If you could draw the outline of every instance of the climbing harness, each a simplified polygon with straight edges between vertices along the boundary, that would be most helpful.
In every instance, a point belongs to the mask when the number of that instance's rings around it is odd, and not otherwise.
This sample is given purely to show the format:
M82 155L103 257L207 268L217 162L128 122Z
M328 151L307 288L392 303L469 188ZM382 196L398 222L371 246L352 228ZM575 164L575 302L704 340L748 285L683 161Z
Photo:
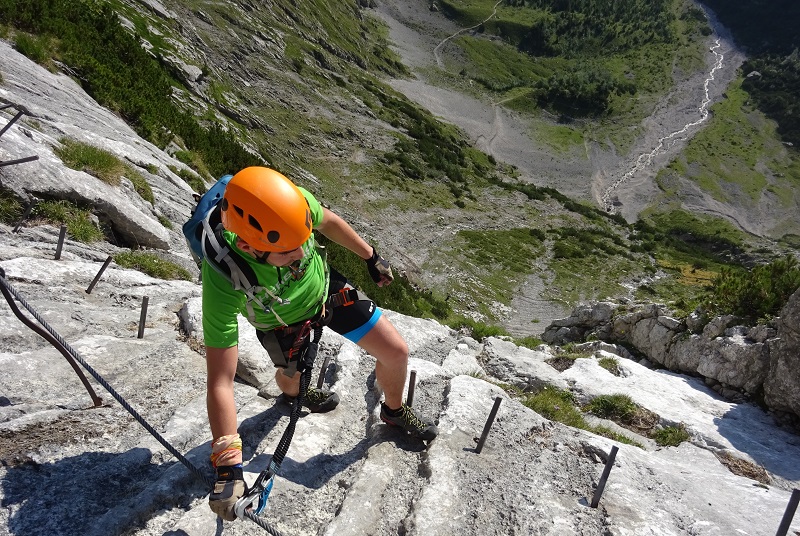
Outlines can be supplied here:
M69 355L68 362L76 361L128 411L154 438L171 453L195 476L209 488L213 488L214 483L212 479L193 464L175 448L160 434L97 372L84 360L82 356L63 339L24 299L6 280L5 272L0 266L0 290L16 315L28 326L41 335L65 356ZM299 413L300 395L295 400L289 425L278 447L268 470L263 473L267 473L275 467L269 482L280 467L289 445ZM304 370L301 379L301 390L304 381L307 389L319 337L322 329L319 325L319 334L303 361ZM282 536L280 532L250 510L246 508L237 517L249 519L274 536ZM46 330L47 334L22 315L13 303L13 296L38 322ZM93 400L100 400L85 380L84 384L90 390ZM255 482L260 486L261 474ZM251 491L257 486L254 484ZM266 491L267 497L270 491Z
M264 509L273 486L275 476L278 474L293 437L297 422L300 416L303 398L309 387L313 366L318 350L318 345L322 334L323 322L306 321L299 332L307 334L313 329L314 338L309 343L308 348L298 364L298 369L301 373L299 395L293 400L289 423L282 436L266 470L261 472L252 485L234 505L234 511L238 518L248 517L252 519L249 514L259 515ZM305 336L298 336L293 347L301 345ZM250 512L257 499L258 501L254 512Z

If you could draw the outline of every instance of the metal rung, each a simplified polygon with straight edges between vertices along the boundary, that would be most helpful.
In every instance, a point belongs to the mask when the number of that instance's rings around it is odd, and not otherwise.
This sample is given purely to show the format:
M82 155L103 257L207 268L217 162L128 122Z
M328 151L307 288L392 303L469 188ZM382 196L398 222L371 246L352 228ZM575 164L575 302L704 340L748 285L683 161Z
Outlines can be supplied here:
M40 158L35 155L19 159L12 160L6 161L0 161L0 167L28 162L37 160Z
M20 110L0 131L0 137L21 117L26 113L22 110Z

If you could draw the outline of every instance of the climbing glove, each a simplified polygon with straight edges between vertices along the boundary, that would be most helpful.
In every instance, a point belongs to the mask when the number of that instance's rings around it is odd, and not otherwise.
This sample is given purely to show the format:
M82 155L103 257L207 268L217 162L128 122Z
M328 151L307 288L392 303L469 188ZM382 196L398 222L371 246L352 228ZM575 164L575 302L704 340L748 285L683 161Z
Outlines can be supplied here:
M378 254L373 246L373 253L371 258L364 260L367 264L369 273L374 282L379 286L387 285L394 280L390 264Z
M237 500L244 495L245 489L245 483L243 479L243 472L242 467L228 466L221 466L216 468L217 478L212 492L209 497L209 505L212 511L224 520L231 521L236 520L236 515L234 511L234 506Z

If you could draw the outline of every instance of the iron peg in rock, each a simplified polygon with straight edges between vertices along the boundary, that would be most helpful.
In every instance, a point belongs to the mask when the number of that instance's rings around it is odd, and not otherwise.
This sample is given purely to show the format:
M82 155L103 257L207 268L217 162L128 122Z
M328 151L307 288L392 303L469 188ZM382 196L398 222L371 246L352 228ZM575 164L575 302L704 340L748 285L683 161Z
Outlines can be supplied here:
M618 446L612 446L612 448L601 477L592 499L591 507L596 509L598 505L603 492L612 467L613 467L618 450Z
M105 270L113 259L112 256L108 256L108 257L91 283L85 292L88 294L91 294L92 290L99 280Z
M324 384L325 376L331 357L329 354L325 358L321 367L320 373L317 382L316 388L321 390Z
M60 230L59 238L54 258L56 260L60 260L64 241L65 239L67 229L66 225L62 224Z
M785 512L778 530L775 536L787 536L789 530L796 511L800 502L800 489L794 489L791 496Z
M17 233L21 227L23 223L27 220L36 204L38 203L38 199L33 198L28 204L22 216L17 224L12 231L12 233Z
M502 397L499 396L495 398L494 404L488 418L483 430L481 437L478 439L476 438L477 442L476 451L479 454L482 450L492 425L495 419L502 401Z
M415 392L416 376L416 371L412 370L410 373L408 391L406 403L407 406L412 407L413 405L413 400Z
M143 337L149 301L149 297L144 296L142 300L142 306L140 316L137 338L141 339Z

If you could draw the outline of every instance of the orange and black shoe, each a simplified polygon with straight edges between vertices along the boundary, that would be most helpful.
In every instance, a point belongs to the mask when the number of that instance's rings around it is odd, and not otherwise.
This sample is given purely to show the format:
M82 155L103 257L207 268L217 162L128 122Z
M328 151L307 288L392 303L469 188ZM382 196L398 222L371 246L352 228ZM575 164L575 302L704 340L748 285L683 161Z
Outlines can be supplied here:
M425 441L432 441L438 434L438 430L436 426L420 419L415 413L412 408L403 403L398 410L392 410L382 402L381 407L380 418L389 425L403 429L406 433Z

